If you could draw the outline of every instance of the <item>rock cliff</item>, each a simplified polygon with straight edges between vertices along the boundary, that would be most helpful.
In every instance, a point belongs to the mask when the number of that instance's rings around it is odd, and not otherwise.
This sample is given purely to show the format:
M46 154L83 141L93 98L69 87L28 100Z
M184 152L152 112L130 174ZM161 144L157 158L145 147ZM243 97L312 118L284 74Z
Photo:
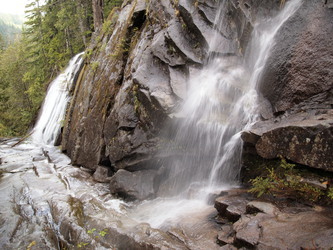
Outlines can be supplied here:
M243 2L239 5L234 1L228 2L228 25L223 26L223 31L213 25L218 11L218 1L196 1L192 0L168 1L157 0L151 1L137 0L139 1L125 1L121 9L111 13L104 25L100 34L96 34L94 44L87 50L85 65L77 82L71 105L69 109L63 134L62 148L71 158L74 164L85 166L94 170L100 165L110 167L115 171L119 169L134 171L150 168L157 168L154 164L154 154L161 145L161 131L169 121L172 114L186 94L186 81L192 73L200 70L207 58L209 51L217 56L240 56L247 42L251 28L249 5ZM213 47L209 43L213 36L229 45L225 51L217 46Z
M85 166L93 170L107 166L110 174L124 168L121 172L129 183L138 176L151 175L155 170L155 179L159 176L157 152L164 142L162 130L172 118L181 101L186 95L186 82L190 75L200 70L210 55L222 57L243 57L256 17L270 15L279 9L281 1L227 0L226 23L222 28L213 25L218 13L218 1L188 0L171 1L157 0L126 0L121 8L112 12L104 24L100 33L95 35L93 43L86 52L85 64L76 84L71 104L68 111L62 138L62 149L71 157L73 164ZM332 128L333 46L331 36L333 32L332 11L329 5L319 1L305 1L295 15L281 28L258 89L261 94L261 111L262 120L255 125L252 130L242 134L246 145L252 145L260 156L267 158L274 158L280 155L302 164L332 170ZM151 194L154 185L141 192ZM213 36L218 40L214 46L210 42ZM131 175L123 171L140 172ZM222 42L228 46L218 47Z

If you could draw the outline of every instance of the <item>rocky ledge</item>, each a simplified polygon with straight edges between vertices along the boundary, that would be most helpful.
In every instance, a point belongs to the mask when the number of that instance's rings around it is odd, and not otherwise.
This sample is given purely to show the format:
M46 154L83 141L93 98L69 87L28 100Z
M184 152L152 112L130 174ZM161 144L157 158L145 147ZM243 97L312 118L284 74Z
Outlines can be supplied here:
M260 156L266 159L273 159L281 156L294 162L314 168L322 169L326 171L333 172L333 109L301 109L296 112L290 112L278 117L269 120L256 123L250 130L243 133L242 138L248 147L255 147L256 153Z
M318 206L312 207L296 204L292 204L283 202L275 203L271 201L264 201L255 199L244 190L234 190L229 192L229 195L217 198L215 202L215 207L219 213L218 221L221 225L221 229L217 237L217 242L223 247L220 249L238 249L244 247L247 249L331 249L333 245L333 222L332 211Z

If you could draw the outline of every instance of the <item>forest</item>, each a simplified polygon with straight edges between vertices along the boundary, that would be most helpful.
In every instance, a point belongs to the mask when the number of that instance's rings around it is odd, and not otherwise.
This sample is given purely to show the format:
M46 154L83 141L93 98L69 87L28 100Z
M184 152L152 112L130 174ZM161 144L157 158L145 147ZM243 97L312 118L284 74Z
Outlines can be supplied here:
M35 0L31 0L26 7L26 20L23 26L21 35L13 38L11 42L6 41L5 36L0 34L0 136L10 137L13 136L21 136L26 134L35 121L49 83L62 71L71 57L80 52L85 50L88 45L93 32L102 23L104 19L113 8L121 5L122 0L80 0L76 1L68 0L49 0L45 1Z

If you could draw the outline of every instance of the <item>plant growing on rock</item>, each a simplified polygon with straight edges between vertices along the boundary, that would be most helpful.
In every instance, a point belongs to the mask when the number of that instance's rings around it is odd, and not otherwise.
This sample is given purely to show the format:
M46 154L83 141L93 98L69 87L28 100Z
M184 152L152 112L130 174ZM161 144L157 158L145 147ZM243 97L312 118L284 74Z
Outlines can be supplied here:
M296 164L288 163L285 159L281 157L280 165L275 168L266 168L266 173L261 176L258 176L249 182L253 185L248 192L255 193L259 197L265 194L276 196L284 196L298 200L302 200L314 202L318 202L321 200L333 200L333 188L329 188L325 190L306 181L305 180L300 171L296 169Z

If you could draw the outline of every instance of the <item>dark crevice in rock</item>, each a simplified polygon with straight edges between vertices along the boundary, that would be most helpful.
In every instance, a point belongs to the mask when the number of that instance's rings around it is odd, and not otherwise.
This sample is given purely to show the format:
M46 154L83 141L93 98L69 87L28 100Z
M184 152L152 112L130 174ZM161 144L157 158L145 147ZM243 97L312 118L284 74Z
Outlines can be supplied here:
M194 37L196 41L199 42L201 48L202 48L205 50L207 50L208 46L208 44L205 38L201 32L195 24L192 16L184 6L179 5L179 9L182 19L186 25L187 26L187 30L191 32L193 39Z

